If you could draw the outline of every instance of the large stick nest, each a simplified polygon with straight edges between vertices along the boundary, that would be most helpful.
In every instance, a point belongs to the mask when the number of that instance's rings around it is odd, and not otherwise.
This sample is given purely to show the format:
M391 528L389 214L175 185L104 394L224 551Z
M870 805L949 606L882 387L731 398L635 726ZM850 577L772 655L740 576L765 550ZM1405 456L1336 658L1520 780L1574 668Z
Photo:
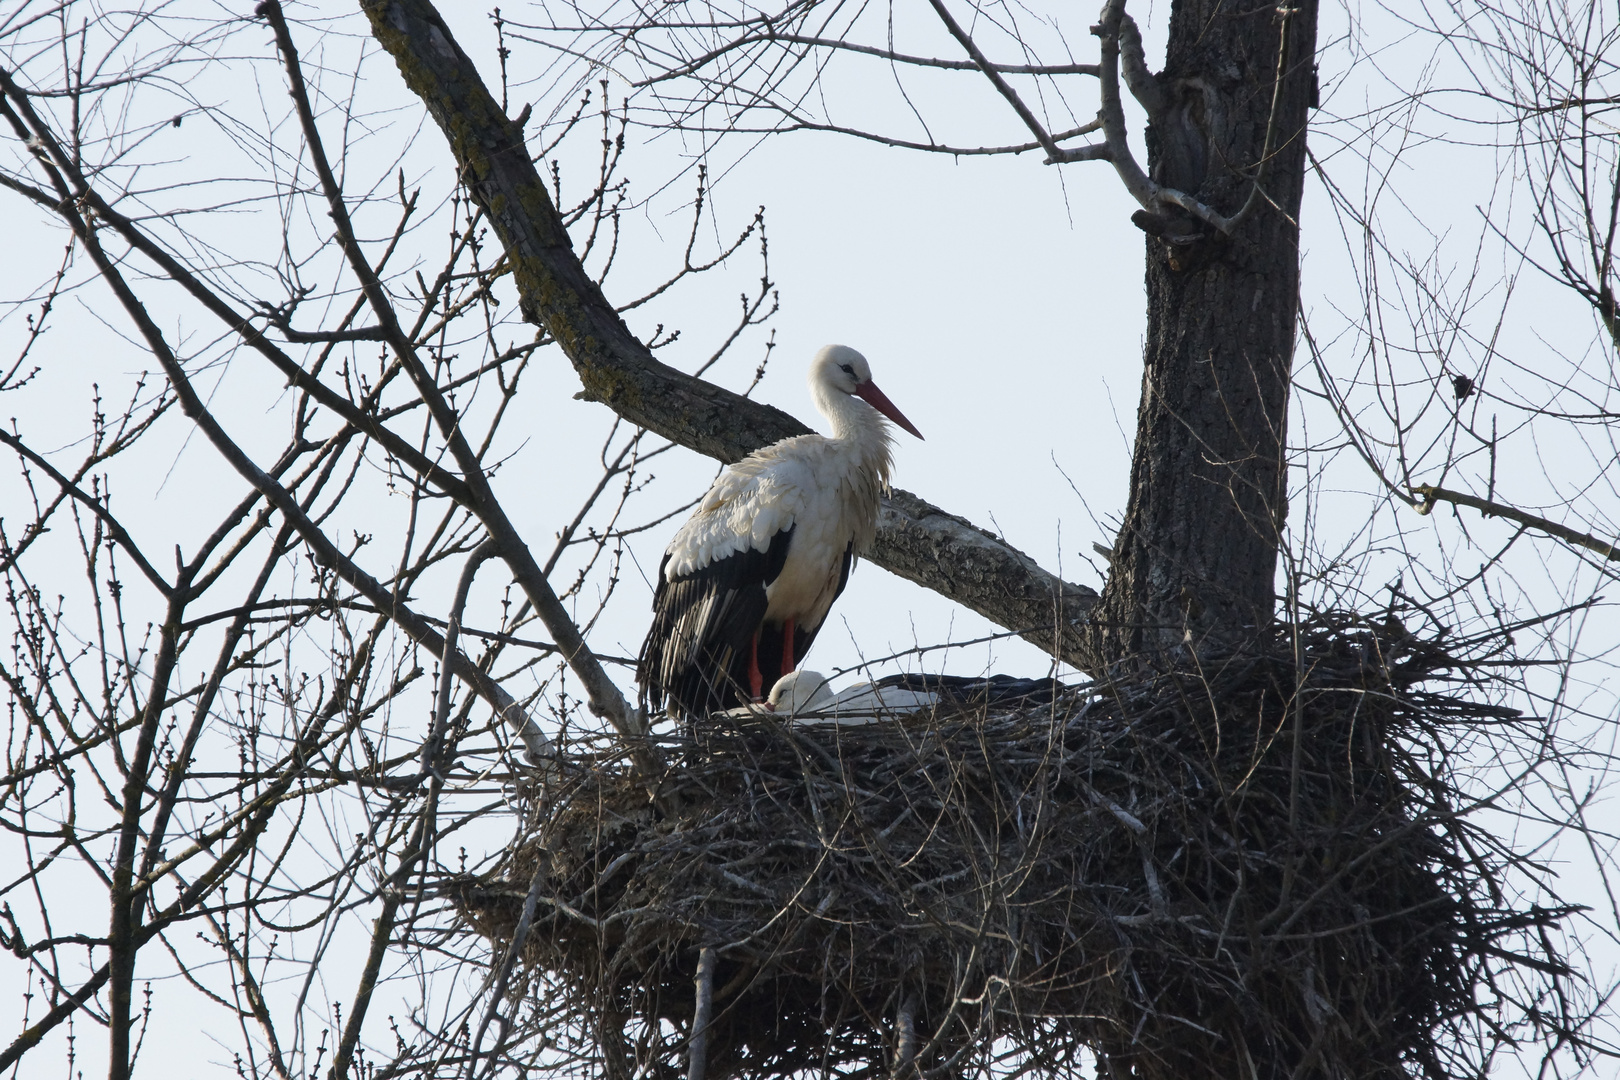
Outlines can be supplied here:
M1513 726L1518 715L1479 694L1467 662L1400 629L1343 618L1322 618L1216 670L1163 672L1116 684L1063 688L1052 702L991 710L981 706L857 728L716 718L666 751L671 764L651 799L645 781L603 761L546 792L527 837L492 875L456 882L457 905L502 951L530 911L520 946L530 993L549 1017L594 1040L611 1076L683 1070L699 949L716 950L707 1075L766 1077L802 1071L890 1072L898 1055L930 1075L1077 1069L1086 1049L1116 1078L1455 1076L1499 1027L1504 986L1557 985L1565 973L1546 932L1565 911L1511 903L1496 883L1512 853L1462 817L1449 754L1486 726Z

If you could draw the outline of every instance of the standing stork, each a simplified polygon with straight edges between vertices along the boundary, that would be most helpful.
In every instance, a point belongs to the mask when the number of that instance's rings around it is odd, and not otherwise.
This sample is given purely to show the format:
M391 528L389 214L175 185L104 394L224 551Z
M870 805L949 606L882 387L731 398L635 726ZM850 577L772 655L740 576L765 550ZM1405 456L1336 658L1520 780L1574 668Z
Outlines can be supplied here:
M846 582L855 560L870 547L875 534L880 495L887 491L891 460L888 419L920 439L921 434L872 382L868 362L857 350L831 344L818 351L807 376L813 400L832 426L831 438L813 434L788 438L757 451L724 470L665 550L653 603L654 619L639 656L637 675L645 703L655 707L667 702L686 715L701 715L761 698L761 691L798 666Z

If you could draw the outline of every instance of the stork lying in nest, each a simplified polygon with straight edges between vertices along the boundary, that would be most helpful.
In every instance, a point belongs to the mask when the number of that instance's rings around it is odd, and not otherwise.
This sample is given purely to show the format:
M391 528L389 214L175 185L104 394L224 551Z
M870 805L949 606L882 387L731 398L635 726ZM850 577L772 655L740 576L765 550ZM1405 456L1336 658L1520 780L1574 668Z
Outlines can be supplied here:
M957 711L980 706L999 708L1015 703L1036 704L1050 702L1057 690L1053 681L998 675L981 678L945 675L897 674L875 681L856 682L842 691L834 691L828 678L817 671L801 670L784 675L773 686L765 703L726 710L726 714L737 719L764 712L806 723L833 723L855 725L946 710Z

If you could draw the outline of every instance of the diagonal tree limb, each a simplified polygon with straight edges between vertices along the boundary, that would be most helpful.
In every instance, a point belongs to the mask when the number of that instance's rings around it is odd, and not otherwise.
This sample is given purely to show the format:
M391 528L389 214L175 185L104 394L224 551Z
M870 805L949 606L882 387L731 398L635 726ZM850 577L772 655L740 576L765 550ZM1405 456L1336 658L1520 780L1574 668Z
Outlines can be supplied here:
M760 447L809 430L791 416L663 365L629 330L575 255L569 236L524 143L521 128L506 117L429 0L361 0L376 39L395 58L407 86L420 97L446 137L471 197L487 214L505 248L526 318L544 326L565 351L583 384L582 398L603 402L628 421L705 455L730 463ZM950 597L1078 667L1089 668L1079 632L1097 598L1094 590L1062 581L1000 539L907 493L897 492L885 504L871 561L905 578Z
M1574 530L1546 518L1531 514L1507 505L1432 485L1418 485L1409 489L1422 500L1417 507L1418 513L1424 515L1430 514L1439 501L1475 509L1488 517L1501 517L1540 531L1572 545L1594 552L1609 561L1620 561L1620 540L1606 540Z
M991 63L973 39L952 16L942 0L928 0L949 32L972 58L974 65L979 68L1014 110L1053 160L1059 159L1063 153L1043 124L1037 119L1002 75L999 69Z
M58 1001L45 1016L27 1028L0 1052L0 1069L6 1069L15 1063L27 1052L40 1043L44 1036L78 1010L86 1005L107 981L111 972L110 963L104 963L74 992Z
M59 471L47 460L15 436L0 429L0 444L11 449L47 475L59 488L64 495L75 500L101 519L113 540L119 544L158 593L167 599L173 594L173 587L147 560L144 554L117 519L103 503L79 487L79 477L70 478ZM15 562L20 555L20 551L15 549L5 553L6 562Z

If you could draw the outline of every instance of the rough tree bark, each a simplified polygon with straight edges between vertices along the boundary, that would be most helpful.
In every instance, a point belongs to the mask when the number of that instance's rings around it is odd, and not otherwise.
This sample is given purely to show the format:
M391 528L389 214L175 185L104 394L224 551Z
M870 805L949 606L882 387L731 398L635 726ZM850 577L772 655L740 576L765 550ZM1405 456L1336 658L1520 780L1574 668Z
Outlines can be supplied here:
M1141 401L1126 513L1096 618L1096 651L1107 663L1157 662L1234 648L1273 616L1276 563L1287 502L1283 450L1299 281L1298 220L1305 165L1305 129L1313 92L1317 3L1303 0L1288 10L1269 3L1232 4L1226 0L1179 0L1172 6L1166 67L1146 88L1132 86L1150 112L1149 151L1153 178L1229 215L1237 214L1258 182L1260 199L1228 237L1172 207L1134 217L1148 234L1146 281L1149 307ZM1273 152L1262 163L1269 132Z
M429 0L361 0L377 40L394 57L409 88L421 98L446 137L472 197L485 210L506 250L524 314L554 336L581 378L584 398L604 403L627 420L691 449L729 463L768 443L809 430L791 416L664 365L629 330L582 265L525 144L521 127L506 117ZM942 593L1080 668L1091 670L1082 628L1098 594L1083 586L1063 582L1003 540L910 494L898 491L884 505L872 561L909 580Z
M1165 68L1156 78L1138 68L1131 87L1150 115L1149 156L1152 178L1237 221L1229 235L1171 206L1133 217L1146 233L1148 321L1136 440L1125 516L1091 634L1095 653L1104 665L1126 674L1148 667L1212 660L1242 645L1274 618L1276 569L1287 506L1284 446L1299 284L1298 217L1303 189L1307 116L1313 99L1317 0L1302 0L1293 7L1225 0L1178 0L1172 5ZM1190 1080L1246 1075L1259 1079L1301 1075L1306 1066L1271 1056L1257 1043L1223 1061L1209 1060L1195 1039L1177 1074ZM1103 1051L1102 1068L1111 1079L1158 1074L1155 1067Z

